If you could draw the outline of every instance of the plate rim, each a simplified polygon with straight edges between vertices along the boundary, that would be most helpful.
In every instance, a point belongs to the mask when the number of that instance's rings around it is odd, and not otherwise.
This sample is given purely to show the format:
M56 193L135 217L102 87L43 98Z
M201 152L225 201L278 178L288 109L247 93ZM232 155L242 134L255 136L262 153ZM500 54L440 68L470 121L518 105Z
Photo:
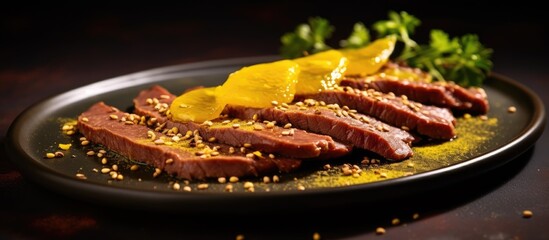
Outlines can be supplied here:
M199 210L186 207L182 202L191 203L192 206L205 202L224 201L228 205L240 206L239 201L260 201L266 198L273 199L312 199L328 195L337 194L342 196L351 196L357 192L377 189L385 193L384 197L380 197L376 199L388 198L392 197L392 189L397 189L403 186L414 186L463 172L469 172L464 176L453 178L449 182L422 189L425 191L444 186L478 175L507 163L516 158L532 147L544 131L546 119L543 103L537 94L527 87L519 82L499 73L492 72L490 77L504 82L518 89L526 94L534 107L533 113L524 131L504 146L472 159L445 167L405 177L364 184L360 184L334 188L321 188L301 191L261 192L252 193L242 192L224 193L200 192L195 191L186 193L133 189L109 186L87 181L83 181L55 171L40 164L22 148L22 144L18 141L24 120L28 118L30 114L42 105L60 98L81 99L98 93L80 94L90 88L107 89L99 94L111 92L130 86L134 86L154 82L153 79L164 78L171 73L186 71L192 72L225 66L245 65L251 62L266 62L281 58L277 56L258 56L254 57L219 59L173 65L145 70L95 82L43 99L31 105L18 115L10 125L7 132L5 145L8 155L8 159L17 166L25 176L42 186L82 200L102 201L104 196L115 196L120 197L113 201L106 201L105 204L133 207L140 207L146 204L161 202L167 203L149 207L155 210L181 210L188 211ZM67 188L80 188L83 194L68 193ZM496 155L501 155L507 159L498 161L492 160ZM140 201L133 204L125 200L139 197ZM471 167L478 171L470 171ZM258 205L265 207L264 203ZM102 194L93 195L98 192Z

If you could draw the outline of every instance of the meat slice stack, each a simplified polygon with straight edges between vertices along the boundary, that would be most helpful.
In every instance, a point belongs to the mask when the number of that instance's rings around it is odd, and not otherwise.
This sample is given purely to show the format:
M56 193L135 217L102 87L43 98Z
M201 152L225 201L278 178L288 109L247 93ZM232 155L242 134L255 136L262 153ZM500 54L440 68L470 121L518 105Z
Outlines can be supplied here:
M333 158L345 155L351 150L351 146L334 141L331 136L312 133L291 127L282 127L278 126L273 123L265 123L252 120L243 120L232 118L222 118L216 119L202 123L188 122L176 122L169 120L165 113L170 104L176 97L161 86L156 85L148 89L142 90L134 100L135 113L149 117L154 120L147 125L161 129L176 129L180 132L194 131L198 131L203 138L208 139L214 139L219 142L237 147L252 146L263 151L289 157L300 158L309 158L322 159Z
M464 112L474 114L486 114L489 110L489 105L485 91L481 88L475 87L464 88L452 82L427 82L425 74L416 69L405 67L395 64L387 64L385 67L388 71L408 73L418 77L415 79L403 79L382 73L361 78L346 78L341 81L340 85L362 90L372 89L380 92L387 93L391 92L398 96L405 95L408 99L428 105L433 105L447 108L462 113Z
M381 74L364 78L346 78L336 87L313 94L296 95L292 103L278 103L266 108L256 108L228 105L219 118L201 123L191 122L175 122L170 119L169 105L177 97L159 85L143 90L134 99L134 113L125 113L99 102L79 116L78 127L81 133L92 141L99 143L134 160L146 162L181 178L194 179L228 176L255 176L276 172L289 172L298 169L304 161L328 160L345 156L355 148L365 150L391 161L401 161L413 156L412 145L425 138L445 141L456 137L454 111L485 115L489 108L485 92L479 88L463 88L451 83L444 84L391 79ZM126 120L134 114L138 120L131 123Z
M105 146L133 160L147 163L163 170L172 175L187 179L204 179L212 177L233 176L259 176L271 173L284 172L290 172L298 168L302 161L294 158L287 158L272 156L263 156L258 150L237 151L231 146L224 144L204 142L202 137L195 133L180 135L166 134L152 131L147 126L140 124L141 118L137 115L122 112L101 102L92 106L78 117L78 122L77 126L81 134L91 141Z

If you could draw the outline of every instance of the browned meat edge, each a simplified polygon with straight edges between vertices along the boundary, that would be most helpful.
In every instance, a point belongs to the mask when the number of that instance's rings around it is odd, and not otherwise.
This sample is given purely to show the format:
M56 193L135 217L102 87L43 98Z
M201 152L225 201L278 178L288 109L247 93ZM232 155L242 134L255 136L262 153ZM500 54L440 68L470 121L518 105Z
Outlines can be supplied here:
M310 99L306 101L288 105L265 108L252 108L240 106L226 106L225 111L228 115L240 118L249 119L255 115L262 119L272 121L276 121L283 124L290 123L295 127L322 134L331 136L338 140L348 142L359 148L371 151L389 160L402 160L411 157L413 153L410 145L414 138L406 131L396 128L347 108L340 108L336 105L323 105L323 103Z
M100 144L133 160L150 164L165 171L170 174L184 179L204 179L212 177L247 176L257 176L279 172L290 172L300 167L302 160L281 158L271 158L267 156L259 157L255 155L246 157L247 152L243 153L238 151L230 155L230 146L222 144L212 144L204 142L201 147L199 135L190 136L185 140L183 135L180 141L174 141L170 136L154 131L155 142L149 136L151 131L147 126L143 125L138 115L125 113L100 102L92 106L78 117L77 128L88 140ZM165 143L160 144L159 138Z
M379 75L362 78L346 78L341 81L340 86L349 86L353 88L363 90L372 89L386 93L392 92L396 95L405 95L408 99L428 105L433 105L441 107L446 107L458 112L465 112L473 114L486 114L489 110L489 105L485 91L481 88L464 88L453 83L448 83L436 82L432 83L384 78Z
M175 96L161 86L155 85L148 89L142 90L134 100L133 100L136 114L152 117L156 120L148 124L158 126L162 126L167 129L177 128L179 132L193 131L198 130L201 136L206 139L214 138L218 142L239 147L249 144L255 148L270 153L278 154L289 157L300 158L329 159L342 156L350 152L352 148L351 146L336 142L329 136L311 133L303 130L292 128L285 128L278 126L253 121L253 125L249 125L249 121L244 121L236 119L220 119L212 120L211 125L192 122L176 122L169 120L165 113ZM239 124L240 127L234 129L233 124ZM291 135L285 134L289 132L293 133ZM254 130L255 127L261 130Z
M409 100L404 97L398 97L391 93L387 94L371 89L364 91L352 88L348 87L337 87L333 89L325 90L318 93L305 95L296 95L295 100L314 99L328 103L336 103L342 106L346 106L357 111L371 116L391 125L401 127L413 131L430 138L447 140L454 138L456 134L454 126L455 122L455 118L449 109L425 105Z

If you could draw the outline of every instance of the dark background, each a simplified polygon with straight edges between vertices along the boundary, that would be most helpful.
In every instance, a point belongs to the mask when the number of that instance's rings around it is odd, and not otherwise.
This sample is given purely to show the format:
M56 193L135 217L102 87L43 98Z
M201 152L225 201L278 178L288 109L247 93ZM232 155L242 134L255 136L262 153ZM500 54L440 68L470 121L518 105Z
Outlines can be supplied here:
M494 71L511 77L531 88L549 105L548 63L549 23L546 9L530 1L488 4L477 1L355 1L312 2L275 1L218 3L210 1L203 1L199 4L174 3L117 5L92 2L58 6L23 5L0 8L0 143L4 144L7 129L18 114L31 105L47 97L94 82L126 74L158 67L206 60L278 54L280 36L313 15L326 18L337 28L329 44L337 47L337 41L347 37L354 23L360 20L370 27L375 20L386 19L388 10L404 10L423 21L412 38L426 44L430 28L441 28L454 37L475 32L486 47L493 49ZM342 212L332 209L331 214L313 219L288 215L280 222L263 215L248 219L229 216L214 217L146 215L112 209L101 209L79 202L74 202L42 188L27 180L7 160L3 145L0 150L0 237L19 239L38 238L91 238L103 236L143 238L152 236L205 238L209 233L219 239L234 239L237 233L244 232L248 237L310 239L313 231L322 231L324 239L372 237L375 226L384 225L397 213L412 214L402 203L382 210L355 213L350 208ZM549 239L548 230L544 225L549 219L548 191L549 187L547 134L543 134L536 147L499 170L449 189L402 201L410 203L427 215L422 221L389 230L385 237L424 239L429 238L462 239ZM520 208L534 208L535 217L526 221L520 217ZM221 221L228 224L218 224L215 231L208 231L208 221ZM277 228L286 223L297 227ZM349 217L358 217L361 223L353 222Z

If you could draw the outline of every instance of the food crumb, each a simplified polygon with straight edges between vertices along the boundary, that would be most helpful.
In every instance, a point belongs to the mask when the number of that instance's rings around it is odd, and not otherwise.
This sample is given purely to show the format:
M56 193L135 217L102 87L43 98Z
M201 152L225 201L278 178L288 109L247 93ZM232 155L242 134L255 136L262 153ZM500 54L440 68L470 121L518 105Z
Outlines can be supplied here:
M414 220L418 219L419 218L419 214L418 213L414 213L412 217Z
M517 110L515 106L511 106L508 108L508 112L511 113L517 112L515 111Z
M381 235L386 233L386 231L383 227L379 227L377 228L376 229L376 234Z
M391 225L396 225L400 224L400 220L398 218L394 218L395 219L392 219L391 223L393 224Z
M529 210L524 210L522 213L523 217L526 218L531 218L533 216L533 212Z
M313 240L320 240L321 238L320 234L318 232L314 232L316 233L313 233Z

